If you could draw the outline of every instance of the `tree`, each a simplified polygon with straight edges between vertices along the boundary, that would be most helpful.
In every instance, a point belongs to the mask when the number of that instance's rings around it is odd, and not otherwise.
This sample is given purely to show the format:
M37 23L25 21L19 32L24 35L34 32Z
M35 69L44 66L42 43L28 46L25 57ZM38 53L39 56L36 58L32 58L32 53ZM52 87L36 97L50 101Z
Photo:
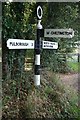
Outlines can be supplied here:
M77 25L78 21L77 19L79 16L78 12L79 8L77 3L58 3L52 2L54 3L49 3L45 6L47 7L44 12L44 14L48 14L47 15L46 19L44 19L43 24L45 24L45 28L50 28L48 29L55 28L53 29L60 28L71 28L75 31L75 35L72 39L64 38L49 38L47 39L46 37L46 40L50 40L56 42L58 42L59 46L58 50L52 50L54 51L47 50L43 50L42 61L43 64L48 66L49 64L49 67L51 62L51 68L53 65L53 69L54 71L57 67L55 67L56 62L58 64L56 65L61 67L58 67L58 70L62 67L62 63L61 65L62 61L64 63L63 66L65 66L61 69L61 72L63 68L63 71L65 71L66 66L67 68L66 63L66 55L65 57L64 53L67 54L70 52L71 52L75 49L74 48L75 41L78 41L78 28L79 26ZM59 59L60 57L61 56L57 53L59 53L63 55L63 61ZM46 55L47 53L47 60L46 58L45 54ZM73 47L70 46L72 45ZM45 63L44 61L45 58Z
M3 12L2 10L3 16L3 23L2 28L3 26L3 30L2 34L3 33L2 37L3 41L2 40L3 56L3 78L11 77L14 78L19 77L17 78L21 77L23 72L24 66L25 52L27 51L23 50L8 50L6 43L9 38L26 39L32 38L33 34L34 36L34 31L32 35L31 36L32 28L35 27L31 25L29 19L32 14L33 5L35 4L25 3L13 2L11 3L3 3Z

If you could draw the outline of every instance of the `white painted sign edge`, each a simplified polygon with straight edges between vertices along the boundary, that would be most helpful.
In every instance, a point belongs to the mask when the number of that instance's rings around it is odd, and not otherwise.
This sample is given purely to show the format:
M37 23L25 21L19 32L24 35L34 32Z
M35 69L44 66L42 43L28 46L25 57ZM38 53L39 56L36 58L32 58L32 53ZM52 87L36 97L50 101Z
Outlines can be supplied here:
M66 38L70 38L74 37L74 30L70 28L68 29L44 29L44 37L59 37ZM55 34L51 35L51 32L59 32L57 31L62 32L72 32L72 35L61 35L57 34L59 35ZM46 33L49 32L49 34Z
M10 49L34 49L34 43L35 45L34 40L30 40L16 39L8 39L7 43L7 47ZM10 44L11 41L12 44ZM17 44L21 43L20 44L20 45Z
M35 43L35 41L34 40L30 40L16 39L8 39L7 43L7 47L10 49L34 49ZM42 41L42 48L45 49L57 49L58 47L58 43L56 42L47 41ZM17 46L16 43L28 43L28 46ZM11 43L12 44L13 42L13 45L11 45L10 46L10 41ZM44 43L46 42L46 44ZM31 44L32 44L32 45L31 46ZM45 44L45 47L44 45Z
M58 42L45 41L43 41L42 46L43 49L58 49ZM43 44L46 43L48 44ZM51 45L50 46L50 44L51 44Z

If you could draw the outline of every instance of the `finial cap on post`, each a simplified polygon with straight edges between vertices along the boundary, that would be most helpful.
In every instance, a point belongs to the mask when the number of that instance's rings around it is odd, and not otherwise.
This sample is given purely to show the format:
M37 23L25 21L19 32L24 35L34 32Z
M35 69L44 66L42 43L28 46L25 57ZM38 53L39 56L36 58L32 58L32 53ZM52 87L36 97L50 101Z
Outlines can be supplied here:
M37 9L37 16L38 20L41 20L43 12L41 6L38 6Z

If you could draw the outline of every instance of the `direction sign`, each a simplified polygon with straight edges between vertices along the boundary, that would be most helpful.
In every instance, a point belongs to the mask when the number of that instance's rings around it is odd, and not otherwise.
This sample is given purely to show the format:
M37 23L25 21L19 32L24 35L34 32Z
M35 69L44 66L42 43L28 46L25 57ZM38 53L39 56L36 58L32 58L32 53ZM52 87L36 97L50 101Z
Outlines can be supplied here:
M43 40L42 47L44 49L57 49L58 47L58 43L56 42L44 41Z
M74 36L74 32L73 29L69 28L70 29L45 29L44 32L44 37L54 37L67 38L72 38Z
M34 40L30 40L16 39L8 39L7 43L7 47L10 49L34 49Z

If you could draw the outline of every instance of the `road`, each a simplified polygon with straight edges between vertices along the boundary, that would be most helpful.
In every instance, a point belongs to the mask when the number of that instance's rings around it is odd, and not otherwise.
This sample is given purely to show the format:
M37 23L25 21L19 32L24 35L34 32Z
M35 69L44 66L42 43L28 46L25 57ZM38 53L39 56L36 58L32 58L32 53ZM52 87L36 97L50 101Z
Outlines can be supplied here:
M60 78L62 82L62 84L63 84L67 87L71 87L76 90L78 90L78 84L79 74L77 73L73 74L60 74Z
M63 86L64 84L65 92L68 97L74 104L79 105L79 96L78 98L80 89L79 85L80 87L79 83L80 85L79 78L80 80L79 76L80 78L80 74L76 73L78 74L60 74L59 77L60 75L60 79Z

